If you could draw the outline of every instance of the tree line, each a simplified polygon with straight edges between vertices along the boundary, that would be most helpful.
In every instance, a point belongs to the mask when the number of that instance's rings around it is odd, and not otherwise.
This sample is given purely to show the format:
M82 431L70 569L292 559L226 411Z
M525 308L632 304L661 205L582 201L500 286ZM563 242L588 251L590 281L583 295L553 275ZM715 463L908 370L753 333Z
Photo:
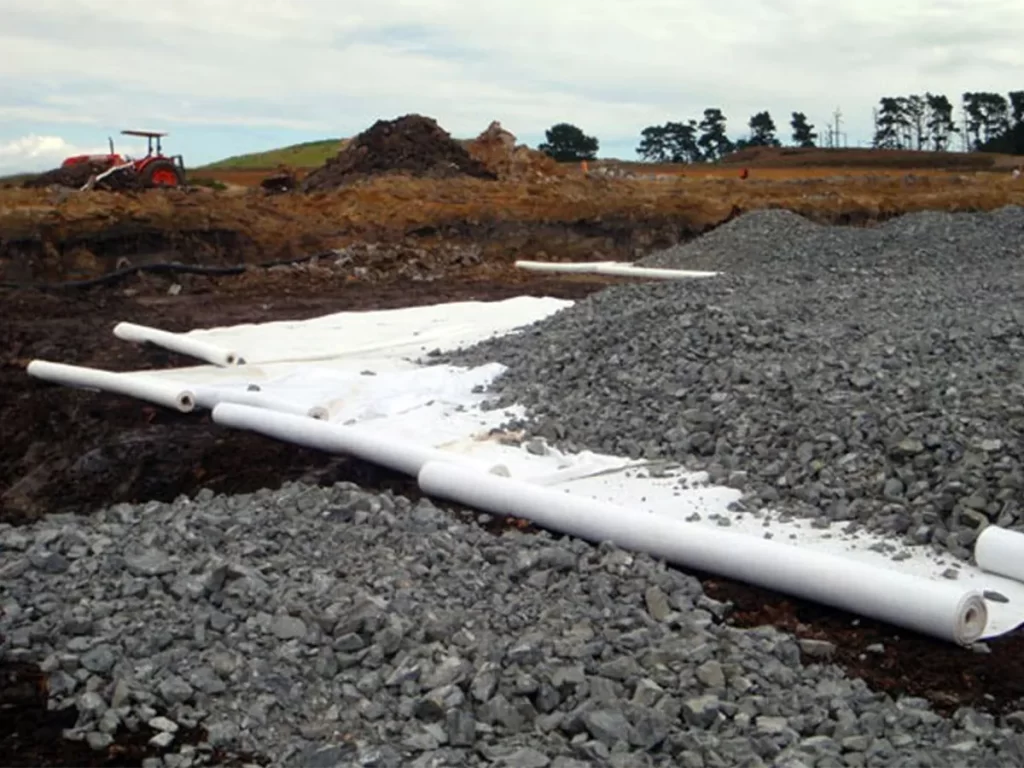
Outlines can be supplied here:
M965 92L961 98L961 120L954 120L954 106L946 96L933 94L887 97L883 97L875 111L875 130L873 145L878 148L948 150L955 136L960 136L969 151L1024 152L1021 142L1024 123L1024 90L1011 92L1006 95L994 92Z
M1024 154L1024 89L1003 94L992 92L966 92L961 96L959 121L954 115L954 104L944 95L931 93L882 97L874 111L874 131L872 146L879 149L950 150L958 137L965 150ZM713 162L735 151L749 147L779 147L783 145L776 123L768 110L761 111L748 118L748 136L734 141L727 135L727 118L720 108L710 107L704 110L700 120L672 121L643 128L636 151L641 160L659 163L688 163ZM546 140L538 148L560 162L596 159L599 140L571 123L559 123L546 130ZM819 135L804 113L793 111L789 121L790 147L817 147Z

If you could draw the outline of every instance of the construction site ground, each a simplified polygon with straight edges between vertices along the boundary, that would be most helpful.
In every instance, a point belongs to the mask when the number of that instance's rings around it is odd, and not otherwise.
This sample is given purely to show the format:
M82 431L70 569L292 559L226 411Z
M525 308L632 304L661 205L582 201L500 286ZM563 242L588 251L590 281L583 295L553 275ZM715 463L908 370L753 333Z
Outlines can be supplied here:
M0 189L0 282L22 284L92 278L123 267L169 262L220 266L300 257L346 247L348 276L365 278L369 273L416 277L437 276L451 269L475 266L482 277L506 273L515 259L625 260L696 235L750 209L781 206L825 223L868 224L914 210L988 210L1024 201L1024 183L1004 173L952 173L857 174L779 179L698 178L669 176L636 179L576 174L493 181L470 178L430 179L385 175L324 192L268 194L256 186L217 191L206 188L128 192L79 192L65 188Z
M182 415L118 397L81 392L39 383L25 375L24 364L34 358L119 370L184 364L172 354L116 341L111 328L121 320L177 331L236 323L307 318L332 312L523 295L580 298L609 284L607 278L535 276L512 267L515 258L551 260L627 260L701 233L750 208L783 206L822 221L866 226L909 210L991 210L1007 204L1024 205L1024 184L999 174L891 174L772 180L730 179L623 180L577 176L525 182L383 178L326 193L265 195L259 189L154 191L123 194L61 190L0 190L0 280L9 286L0 290L0 522L18 524L58 512L84 513L113 503L167 500L208 487L219 493L245 492L294 480L327 483L346 480L416 496L416 483L344 457L323 455L248 433L217 428L201 413ZM991 643L989 654L974 653L831 610L703 575L710 596L736 604L731 620L744 626L769 624L837 645L835 661L881 690L927 697L946 713L963 704L1001 711L1024 695L1024 639L1016 636ZM121 734L108 754L58 738L70 715L48 712L35 668L8 665L0 669L0 748L18 746L4 764L137 765L153 748L137 734ZM315 255L326 254L315 261L220 276L170 273L125 275L87 288L32 289L28 285L97 277L131 266L173 262L217 267ZM864 650L877 642L885 648L881 655Z

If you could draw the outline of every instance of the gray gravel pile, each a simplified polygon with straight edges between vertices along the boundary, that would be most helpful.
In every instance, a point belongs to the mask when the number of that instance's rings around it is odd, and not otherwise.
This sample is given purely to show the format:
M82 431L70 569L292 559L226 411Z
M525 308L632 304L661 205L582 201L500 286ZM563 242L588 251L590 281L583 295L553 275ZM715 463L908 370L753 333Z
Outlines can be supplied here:
M494 385L495 405L523 404L528 410L527 430L567 446L635 457L670 458L709 471L712 480L744 489L746 506L772 506L800 515L880 529L914 543L933 543L965 559L979 528L991 522L1024 531L1021 502L1024 485L1024 357L1024 208L977 215L920 214L897 219L872 230L818 226L783 210L745 215L700 239L649 258L651 265L728 269L727 275L711 279L619 286L603 291L513 336L496 339L438 360L470 365L499 360L510 368Z
M638 262L644 266L737 272L788 270L798 268L826 270L825 274L848 267L858 269L875 266L898 267L905 272L931 267L938 262L955 271L962 261L967 268L975 260L1020 256L1024 231L1024 214L1020 207L1009 206L989 213L973 214L951 214L929 211L903 215L869 228L821 225L785 209L766 209L747 213L695 240L651 254Z
M206 763L214 746L254 750L282 766L407 766L480 765L567 768L587 766L976 766L1017 764L1024 759L1023 712L998 719L969 709L943 719L919 699L891 701L828 664L829 644L797 640L770 629L743 631L722 624L726 606L706 598L696 580L615 548L510 531L499 539L427 503L361 492L349 484L323 489L290 484L280 491L112 508L86 518L54 517L25 529L0 528L1 634L6 658L43 661L53 706L78 705L80 721L68 735L102 749L120 723L155 728L154 740L172 751L146 764L184 767ZM208 730L208 742L177 751L178 732L197 724ZM819 660L803 667L800 652Z

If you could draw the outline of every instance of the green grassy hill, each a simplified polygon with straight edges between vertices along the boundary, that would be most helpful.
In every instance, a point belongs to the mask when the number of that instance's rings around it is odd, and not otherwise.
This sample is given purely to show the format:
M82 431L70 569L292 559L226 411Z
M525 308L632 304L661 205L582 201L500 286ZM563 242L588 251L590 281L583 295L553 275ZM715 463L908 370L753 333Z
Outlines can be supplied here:
M322 166L327 159L337 154L340 137L315 141L307 142L267 151L233 156L201 167L194 170L271 170L282 164L296 168L312 168Z

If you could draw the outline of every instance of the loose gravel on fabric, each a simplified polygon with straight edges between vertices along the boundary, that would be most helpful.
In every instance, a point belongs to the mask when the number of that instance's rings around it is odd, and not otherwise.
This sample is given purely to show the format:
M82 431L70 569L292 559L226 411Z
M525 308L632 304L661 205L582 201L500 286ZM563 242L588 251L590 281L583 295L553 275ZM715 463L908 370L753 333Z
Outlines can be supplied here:
M510 367L494 384L494 407L519 403L527 408L526 431L578 448L634 457L671 458L746 492L742 504L885 531L909 543L931 543L965 559L980 528L990 523L1024 531L1021 502L1024 480L1024 208L1010 207L984 214L923 213L904 216L874 228L823 227L785 210L748 213L692 242L651 255L640 263L648 266L722 270L717 278L618 286L598 293L516 335L492 340L458 353L431 358L467 366L497 361Z
M279 766L514 766L525 768L601 766L981 766L1019 764L1024 759L1023 712L999 718L967 709L943 719L921 699L890 700L825 662L801 665L799 640L771 629L741 630L722 623L728 607L704 596L699 582L643 555L510 529L499 538L426 502L366 493L347 483L321 489L296 484L247 496L183 498L171 504L121 505L84 517L55 516L25 528L0 528L0 634L7 659L43 661L53 706L78 705L79 721L69 736L103 749L119 725L149 724L168 753L145 763L152 768L203 765L216 748L252 750ZM177 750L176 735L197 725L208 731L207 742ZM820 640L803 649L808 656L828 657Z

